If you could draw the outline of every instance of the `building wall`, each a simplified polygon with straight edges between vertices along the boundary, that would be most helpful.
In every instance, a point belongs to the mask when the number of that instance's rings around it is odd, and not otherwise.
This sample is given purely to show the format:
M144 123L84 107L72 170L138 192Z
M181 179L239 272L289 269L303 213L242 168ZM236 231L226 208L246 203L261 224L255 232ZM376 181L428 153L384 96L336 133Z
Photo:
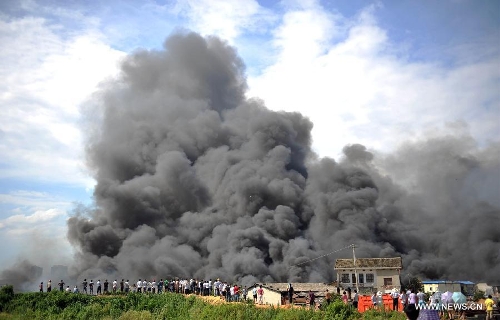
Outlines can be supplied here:
M361 288L369 288L374 290L383 292L393 290L391 289L395 287L399 290L401 286L400 282L399 273L397 269L357 269L356 271L358 275L357 280L361 291L367 291ZM337 270L338 275L338 279L341 287L345 288L349 287L353 288L356 287L356 283L352 281L353 276L355 273L355 269L348 269L344 270ZM393 284L385 288L384 289L384 278L390 278ZM342 281L343 274L349 274L349 280L347 283ZM373 282L368 281L367 275L373 274Z
M363 269L356 270L357 274L357 281L360 287L372 287L375 285L377 273L377 270ZM341 287L345 288L349 287L354 288L357 283L352 281L355 274L355 269L347 269L345 270L337 270L338 276L338 280ZM348 282L343 282L342 275L344 274L348 274ZM369 282L367 279L367 274L372 274L373 281Z
M277 306L281 305L281 294L263 287L264 291L264 295L263 298L264 304L268 304Z
M401 286L399 274L398 270L382 269L384 270L377 270L376 279L376 285L377 291L380 291L384 293L388 293L395 288L400 291Z
M263 299L264 304L267 304L277 306L281 305L281 294L272 290L270 290L264 286L263 287L264 292ZM248 292L248 299L253 299L252 291L254 287L255 286L250 286L252 287L247 288ZM257 286L258 290L259 286Z
M461 292L461 287L459 283L454 283L450 282L448 283L428 284L423 284L425 293L430 293L439 291L443 293L447 291L454 292Z

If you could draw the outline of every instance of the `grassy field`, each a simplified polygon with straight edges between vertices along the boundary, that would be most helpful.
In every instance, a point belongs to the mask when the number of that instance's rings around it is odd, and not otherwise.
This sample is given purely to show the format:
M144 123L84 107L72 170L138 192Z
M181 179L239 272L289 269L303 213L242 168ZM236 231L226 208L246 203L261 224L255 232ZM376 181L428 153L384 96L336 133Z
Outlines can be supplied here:
M150 295L132 293L127 295L91 296L83 294L64 293L57 291L47 293L32 293L8 294L0 293L0 319L109 319L118 319L122 320L133 319L183 319L222 319L227 320L249 319L306 320L335 319L339 320L362 319L406 319L399 313L369 312L362 315L355 310L339 301L332 302L325 310L314 311L303 308L294 309L272 308L258 308L250 303L230 303L214 304L206 302L197 297L171 293Z

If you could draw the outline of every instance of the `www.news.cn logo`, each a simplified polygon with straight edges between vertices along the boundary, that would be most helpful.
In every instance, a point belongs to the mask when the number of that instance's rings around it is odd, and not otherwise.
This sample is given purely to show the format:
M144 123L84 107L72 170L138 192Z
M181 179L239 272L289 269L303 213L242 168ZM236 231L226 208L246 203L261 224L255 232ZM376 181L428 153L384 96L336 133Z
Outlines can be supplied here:
M483 304L473 303L445 303L443 304L420 304L416 305L416 309L420 310L425 309L433 310L450 311L454 310L455 311L467 311L484 310L484 308Z

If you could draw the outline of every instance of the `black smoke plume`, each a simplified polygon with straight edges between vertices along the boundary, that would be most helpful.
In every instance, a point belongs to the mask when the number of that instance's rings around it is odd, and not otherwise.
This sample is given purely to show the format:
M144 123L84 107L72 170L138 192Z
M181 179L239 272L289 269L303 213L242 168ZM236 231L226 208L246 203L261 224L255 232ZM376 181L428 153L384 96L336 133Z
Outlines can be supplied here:
M188 277L237 280L247 284L257 281L330 281L335 279L333 264L335 258L351 256L349 250L304 264L308 260L354 243L358 246L357 257L380 257L403 256L405 272L427 278L482 280L499 280L500 274L500 164L498 143L480 149L467 132L458 130L453 134L433 135L404 145L391 155L379 154L360 145L345 146L343 159L318 158L311 149L311 121L298 113L274 112L267 109L262 101L245 97L247 87L243 63L234 49L216 37L203 38L197 34L181 32L168 37L162 50L138 51L127 57L122 65L120 79L107 82L94 98L95 103L86 113L89 118L87 152L89 165L97 182L94 194L95 207L80 211L68 221L68 238L79 251L73 272L81 278L99 278Z

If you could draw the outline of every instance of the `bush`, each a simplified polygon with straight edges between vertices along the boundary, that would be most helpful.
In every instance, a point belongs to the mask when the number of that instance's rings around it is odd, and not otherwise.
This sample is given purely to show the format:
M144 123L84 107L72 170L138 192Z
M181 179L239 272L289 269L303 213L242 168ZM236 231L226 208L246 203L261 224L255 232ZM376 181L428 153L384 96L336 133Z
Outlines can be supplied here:
M474 302L478 302L480 299L484 299L485 297L485 292L480 290L478 290L474 292L473 299Z
M382 309L372 309L365 311L362 316L362 319L367 320L384 320L388 319L395 320L406 320L407 318L404 313L390 310Z
M355 309L352 305L346 304L342 301L336 299L325 308L325 312L327 316L327 319L340 319L338 320L345 319L359 319L360 315L357 309Z
M11 285L7 285L0 288L0 312L4 310L5 306L14 298L14 293L13 286Z

